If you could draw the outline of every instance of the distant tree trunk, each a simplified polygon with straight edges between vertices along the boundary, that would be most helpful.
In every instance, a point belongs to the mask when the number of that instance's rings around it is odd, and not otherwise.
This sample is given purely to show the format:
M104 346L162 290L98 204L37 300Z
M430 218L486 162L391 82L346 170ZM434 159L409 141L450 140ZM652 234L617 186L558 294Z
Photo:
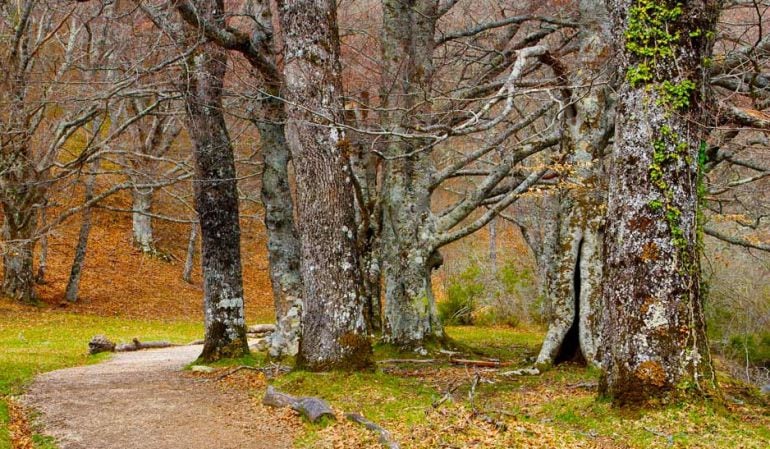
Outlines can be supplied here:
M575 87L567 101L572 106L566 109L563 129L562 150L571 166L563 189L559 195L558 227L553 257L553 271L547 292L549 328L537 360L538 366L543 367L566 361L585 362L592 365L600 364L598 350L601 313L601 278L603 227L606 188L604 184L603 159L608 142L612 104L609 98L609 90L596 80L601 76L606 83L607 77L601 74L606 69L609 46L608 16L602 0L580 0L580 55L576 63L580 68L570 75L570 85L592 87Z
M188 241L188 245L182 277L185 282L190 283L192 279L192 274L194 263L194 258L196 250L196 246L198 234L198 223L192 223L190 227L190 233Z
M489 235L489 260L491 268L493 273L497 273L497 219L492 219L488 225Z
M186 107L188 131L193 142L196 168L195 201L201 228L205 326L204 346L201 359L211 361L227 357L238 357L249 352L245 327L240 242L239 209L234 156L224 117L222 100L224 75L227 68L227 51L213 43L201 43L188 60L184 96ZM220 26L224 24L223 0L209 1L196 1L196 6L202 17ZM190 35L197 37L195 30L190 29Z
M78 298L79 289L81 277L87 251L88 240L91 228L92 206L86 206L82 211L82 220L74 257L68 282L65 292L65 300L72 302L76 302ZM84 203L87 203L93 199L94 193L95 175L93 172L86 175L84 199Z
M621 404L645 402L650 398L713 390L715 384L704 324L697 230L699 157L704 131L701 126L707 105L703 60L710 56L716 21L721 2L716 0L645 2L608 0L622 83L618 96L615 141L609 188L603 288L604 373L599 390Z
M429 152L417 150L426 143L418 139L403 139L393 136L386 151L389 158L384 164L383 209L381 251L385 293L384 340L406 348L416 348L431 340L439 340L444 338L431 286L432 262L441 259L432 240L435 233L430 201L431 189L429 173L434 171ZM438 0L383 0L383 86L388 86L389 92L383 99L383 120L385 128L396 132L406 130L414 121L429 120L430 114L429 102L424 101L425 93L430 91L434 39Z
M44 284L46 275L48 251L48 234L46 233L40 238L40 251L38 261L38 268L35 280L36 283L40 284ZM47 224L47 215L48 201L45 199L42 205L40 213L41 225L44 226Z
M153 188L134 188L132 191L133 207L132 218L133 243L144 253L154 253L154 244L152 224L152 218L149 214L152 206L153 192Z
M342 120L342 96L339 60L339 39L336 20L336 2L332 0L277 0L284 47L285 98L287 102L287 124L286 133L294 164L297 186L298 229L301 245L301 270L303 285L302 333L297 364L312 370L355 369L370 365L371 348L364 318L364 299L360 293L361 275L355 242L355 223L352 174L343 150L346 143L340 129L335 126Z
M288 170L290 155L284 132L285 113L283 103L273 97L262 101L259 108L261 117L254 119L260 133L261 149L264 165L262 177L261 196L265 211L265 226L267 230L269 266L274 298L276 317L276 328L271 337L269 352L272 357L293 356L299 351L300 321L302 309L302 280L300 270L300 244L294 224L293 209Z

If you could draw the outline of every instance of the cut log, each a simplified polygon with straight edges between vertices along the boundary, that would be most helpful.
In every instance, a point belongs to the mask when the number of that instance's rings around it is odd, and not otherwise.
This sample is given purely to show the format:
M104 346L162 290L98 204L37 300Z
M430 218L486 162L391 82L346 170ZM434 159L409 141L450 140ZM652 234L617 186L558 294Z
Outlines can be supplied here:
M89 347L89 354L93 355L103 352L127 352L145 349L164 348L178 345L163 341L140 342L137 338L134 338L131 343L117 345L108 339L103 335L97 335L92 338L88 345Z
M276 328L274 324L257 324L249 327L248 326L247 333L252 334L263 334L270 333L274 332Z
M399 445L393 438L390 432L373 422L368 420L362 415L355 413L349 413L345 416L349 420L362 425L367 429L376 433L379 435L379 442L385 447L389 449L400 449Z
M94 355L103 352L114 352L116 345L105 336L103 335L97 335L92 338L88 344L89 348L89 354Z
M297 397L284 393L280 392L271 386L268 386L262 403L271 407L282 408L289 407L298 412L307 419L314 423L319 421L322 417L327 416L333 419L336 418L328 403L321 399L313 397Z

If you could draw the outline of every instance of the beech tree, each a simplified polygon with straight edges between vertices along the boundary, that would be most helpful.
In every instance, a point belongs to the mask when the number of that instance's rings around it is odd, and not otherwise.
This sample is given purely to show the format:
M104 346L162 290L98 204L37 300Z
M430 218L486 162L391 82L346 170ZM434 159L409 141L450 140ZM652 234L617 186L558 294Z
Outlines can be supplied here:
M188 132L193 142L195 161L195 202L200 224L202 245L201 262L203 270L205 339L201 359L211 361L226 357L238 357L249 352L246 336L240 243L239 207L234 156L223 112L224 78L228 59L226 50L207 40L198 28L188 27L185 33L188 41L197 45L185 64L185 84L183 88ZM196 2L196 7L202 17L221 26L224 21L224 0Z
M302 329L297 364L313 370L324 370L336 368L357 369L369 365L371 350L364 317L364 299L360 292L361 276L355 237L355 216L353 206L353 177L344 153L345 137L341 128L343 106L339 59L339 39L336 18L336 2L332 0L279 0L277 4L284 50L284 90L287 118L286 133L295 169L297 188L297 210L303 289Z
M711 55L716 20L720 11L720 1L659 2L610 0L607 4L611 15L619 77L623 77L617 103L615 145L610 173L603 288L604 373L599 389L619 403L643 402L651 398L689 391L706 392L716 387L705 331L698 242L699 159L705 133L701 125L708 102L703 60Z

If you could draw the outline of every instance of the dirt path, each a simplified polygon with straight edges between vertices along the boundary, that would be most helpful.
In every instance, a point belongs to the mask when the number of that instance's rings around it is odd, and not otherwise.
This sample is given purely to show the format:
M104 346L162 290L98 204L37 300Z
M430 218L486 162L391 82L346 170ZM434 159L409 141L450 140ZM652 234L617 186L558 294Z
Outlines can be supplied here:
M294 431L283 421L274 419L243 391L219 388L213 383L199 382L179 370L200 355L201 346L183 346L165 349L121 353L105 363L56 371L40 375L31 386L22 402L41 413L36 421L43 425L43 432L56 438L61 449L266 449L291 448Z

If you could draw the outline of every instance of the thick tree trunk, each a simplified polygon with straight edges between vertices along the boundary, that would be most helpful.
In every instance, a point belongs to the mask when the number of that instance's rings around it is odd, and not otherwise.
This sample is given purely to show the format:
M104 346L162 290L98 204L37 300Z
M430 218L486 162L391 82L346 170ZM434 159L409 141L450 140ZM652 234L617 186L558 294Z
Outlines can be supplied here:
M428 152L418 150L426 143L416 139L402 139L393 137L386 150L389 158L384 165L382 240L381 247L385 293L385 313L384 339L399 346L415 348L423 345L426 341L444 338L430 282L432 261L438 254L432 240L435 235L434 222L430 207L431 186L428 174L434 169ZM383 0L383 85L390 89L383 97L383 120L385 128L397 132L409 127L411 122L430 121L430 108L424 97L431 86L433 46L438 2L434 0Z
M91 228L92 207L88 206L83 209L81 226L68 282L65 292L65 300L72 302L77 301L78 297L80 282L87 251L88 240ZM95 179L95 175L92 173L87 175L85 186L84 202L87 203L93 199L93 195Z
M565 361L584 362L593 365L600 365L598 349L600 339L603 220L605 209L603 159L608 140L612 106L609 97L609 90L600 83L593 87L574 87L568 100L572 106L566 109L563 129L562 150L571 166L559 198L557 242L553 256L554 270L547 291L549 329L536 362L541 368ZM572 73L569 81L572 86L588 86L600 79L606 82L606 66L609 53L609 37L607 13L602 0L581 0L580 5L580 55L576 63L579 68Z
M262 178L261 194L265 216L264 222L267 230L269 267L275 305L276 321L276 328L271 337L269 351L271 357L292 356L296 355L299 349L299 342L302 306L302 280L300 272L300 244L294 224L293 209L288 170L290 154L284 131L285 114L283 104L275 98L269 98L262 101L259 108L261 116L254 120L260 132L261 150L264 163Z
M699 152L704 134L700 126L706 105L703 60L709 58L720 1L657 2L610 0L608 4L612 18L615 41L620 45L617 56L624 82L618 94L614 155L610 178L606 234L603 295L604 369L600 390L618 403L645 402L651 398L711 390L715 384L705 331L703 312L697 229Z
M369 365L371 352L364 316L364 300L360 291L362 278L355 243L355 223L352 174L343 151L346 143L340 129L334 126L342 120L342 96L339 60L339 40L336 19L336 2L332 0L278 0L278 6L284 49L285 98L287 102L287 136L296 174L298 223L301 247L301 271L303 287L302 333L297 361L298 365L312 370L357 369Z
M35 242L33 238L36 220L34 216L36 212L32 211L25 217L17 215L13 218L6 216L3 225L3 238L4 242L3 255L3 270L2 295L27 304L35 303L37 298L34 288L34 278L33 263ZM20 223L15 221L22 217Z
M134 188L132 191L133 202L132 223L133 241L135 246L139 248L144 253L154 253L154 245L152 223L152 217L149 215L151 210L153 195L153 189L150 188L146 189Z
M224 117L222 100L224 75L227 68L227 53L214 43L204 43L199 46L188 61L187 85L184 94L187 116L188 131L194 144L195 164L196 168L195 201L201 229L204 296L205 338L201 359L208 361L229 357L237 357L249 352L246 336L240 245L239 211L234 156ZM207 2L197 0L197 8L202 17L221 26L224 22L223 0Z

